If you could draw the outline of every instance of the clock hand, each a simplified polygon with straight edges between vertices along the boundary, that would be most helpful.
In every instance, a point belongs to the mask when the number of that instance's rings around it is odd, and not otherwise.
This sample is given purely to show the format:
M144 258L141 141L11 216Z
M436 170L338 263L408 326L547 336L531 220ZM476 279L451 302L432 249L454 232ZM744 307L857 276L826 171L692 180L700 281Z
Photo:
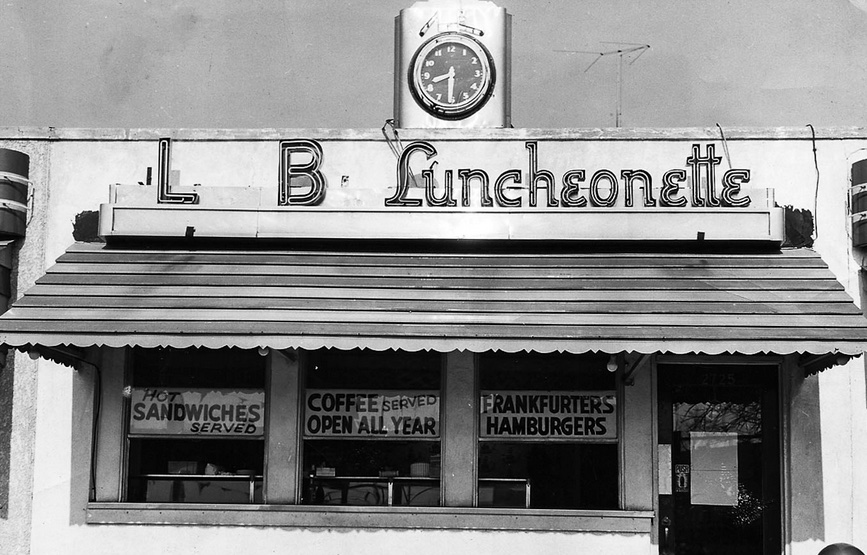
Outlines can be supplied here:
M453 78L455 74L454 66L450 66L449 71L446 73L435 77L430 80L434 83L437 83L447 78Z
M449 71L447 86L448 84L448 103L454 104L455 101L453 95L454 85L455 81L453 68L452 67L450 73Z

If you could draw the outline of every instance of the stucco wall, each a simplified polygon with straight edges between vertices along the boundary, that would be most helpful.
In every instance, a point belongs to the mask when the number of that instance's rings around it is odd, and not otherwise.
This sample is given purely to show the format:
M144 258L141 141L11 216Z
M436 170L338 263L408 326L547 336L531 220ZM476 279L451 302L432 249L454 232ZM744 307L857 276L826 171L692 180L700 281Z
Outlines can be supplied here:
M4 391L0 408L12 426L9 447L9 462L8 475L0 476L0 480L8 480L8 502L6 518L0 520L0 551L13 555L29 553L32 510L31 502L34 479L34 473L38 374L35 370L38 364L25 355L10 353L3 372L9 375L4 384L11 384L11 391ZM11 140L0 134L0 146L26 153L30 158L31 197L28 218L28 232L24 239L16 240L10 247L13 253L12 298L18 298L45 270L44 254L45 236L43 232L49 216L50 180L50 148L45 141Z
M569 552L652 553L650 537L583 534L446 531L354 531L245 528L98 526L81 524L71 496L81 494L72 473L86 461L72 461L72 426L88 426L76 418L85 408L72 406L74 371L43 360L37 364L17 354L9 520L0 521L0 545L14 553L26 553L30 541L33 553L149 553L160 552L215 553L237 548L250 552L315 551L325 553L377 553L407 551L421 554L471 550L480 553L520 552L533 553ZM797 454L814 458L810 466L822 473L817 492L793 498L793 529L809 530L807 534L793 536L792 554L815 554L823 544L841 540L867 546L867 499L867 465L858 464L867 457L867 408L863 358L808 379L798 409L791 415L793 427L806 430L799 436L821 444L798 445ZM55 131L51 141L20 140L21 130L6 130L0 144L31 153L35 196L28 236L21 248L17 278L20 293L72 243L72 223L79 212L93 210L108 199L108 184L143 182L146 166L156 166L156 139L162 131ZM860 299L859 256L849 246L846 204L850 161L867 147L867 136L856 130L822 132L816 146L819 181L809 132L799 129L727 133L728 141L724 146L710 130L676 131L677 141L717 141L717 154L728 151L722 166L754 168L753 183L776 187L777 203L811 210L816 214L818 233L816 248L855 300ZM186 138L218 141L256 138L256 132L200 132L186 132ZM666 139L665 132L618 132L602 139ZM316 137L308 131L269 132L268 140L284 137ZM685 157L683 142L673 142L670 155L678 161ZM635 142L624 149L639 156L643 145ZM36 130L25 134L42 140L47 132ZM268 170L276 173L276 160ZM821 500L818 516L814 505Z

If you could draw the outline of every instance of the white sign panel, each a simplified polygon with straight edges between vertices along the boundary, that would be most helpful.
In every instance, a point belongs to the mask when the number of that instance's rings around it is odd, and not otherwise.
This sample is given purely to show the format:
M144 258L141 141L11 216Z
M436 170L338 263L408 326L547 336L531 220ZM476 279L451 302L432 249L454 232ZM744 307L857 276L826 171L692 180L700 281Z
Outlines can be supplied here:
M313 437L418 438L438 438L440 433L440 399L438 391L409 390L374 390L312 389L306 391L304 430L305 437Z
M615 439L617 435L616 394L611 391L482 391L481 398L480 438L535 439Z
M114 185L110 202L101 209L100 233L105 236L173 236L190 233L197 237L404 239L670 240L683 241L782 240L782 209L776 207L767 183L778 181L774 173L759 174L753 163L734 168L724 164L720 146L713 141L603 141L571 140L571 135L503 131L495 137L432 136L427 132L386 140L381 134L329 133L324 137L287 137L281 140L226 143L159 140L157 182L151 185Z
M134 388L131 392L131 405L129 431L130 435L181 435L204 436L262 436L264 429L264 390L252 390L195 388Z

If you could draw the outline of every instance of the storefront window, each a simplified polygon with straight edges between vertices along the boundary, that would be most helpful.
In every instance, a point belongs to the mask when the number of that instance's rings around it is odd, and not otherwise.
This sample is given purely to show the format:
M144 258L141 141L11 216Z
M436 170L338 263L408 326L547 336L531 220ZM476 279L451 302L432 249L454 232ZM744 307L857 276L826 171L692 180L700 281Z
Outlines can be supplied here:
M252 351L233 349L133 349L130 386L126 389L129 399L127 500L135 502L166 503L261 503L264 464L265 374L265 358Z
M298 403L300 421L299 496L303 505L398 506L442 506L442 442L452 441L442 429L444 357L442 353L324 349L306 353L301 364ZM485 353L478 356L475 386L448 392L458 396L479 395L476 505L484 507L567 509L617 509L619 496L618 402L615 375L606 370L607 356ZM127 391L127 447L126 500L134 502L163 503L264 503L265 448L266 358L253 351L233 349L133 349ZM287 422L270 422L272 431Z
M436 506L440 504L440 417L441 359L439 353L426 353L321 350L311 354L307 367L303 400L303 456L305 475L302 500L304 504Z
M607 356L595 356L488 353L480 356L480 428L478 506L568 509L616 509L618 504L618 456L617 399L614 374L606 370Z

